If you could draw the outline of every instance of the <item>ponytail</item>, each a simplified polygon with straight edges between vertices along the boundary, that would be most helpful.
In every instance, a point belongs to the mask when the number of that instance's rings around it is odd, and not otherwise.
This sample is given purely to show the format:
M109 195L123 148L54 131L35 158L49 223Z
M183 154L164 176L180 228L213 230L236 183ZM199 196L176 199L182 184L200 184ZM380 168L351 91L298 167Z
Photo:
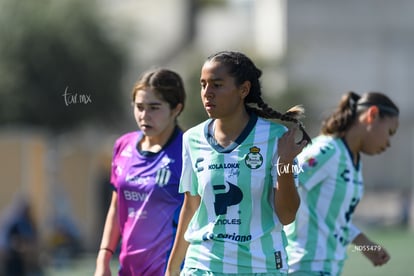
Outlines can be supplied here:
M353 123L356 117L357 109L357 103L360 98L360 96L354 92L350 91L343 95L337 107L331 115L326 119L322 123L321 133L328 135L332 135L343 136Z
M327 135L334 135L342 138L356 120L359 114L371 106L377 106L380 112L380 117L391 116L399 116L399 109L385 94L378 92L372 92L366 93L361 96L354 92L350 91L343 95L338 105L332 114L322 122L321 133Z

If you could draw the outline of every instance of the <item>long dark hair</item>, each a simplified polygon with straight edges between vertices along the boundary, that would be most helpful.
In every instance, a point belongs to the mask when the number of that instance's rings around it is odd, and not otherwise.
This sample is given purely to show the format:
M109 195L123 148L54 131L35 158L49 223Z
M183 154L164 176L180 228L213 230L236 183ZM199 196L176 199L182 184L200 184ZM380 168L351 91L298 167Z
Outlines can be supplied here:
M388 116L390 117L399 116L399 109L391 99L384 94L379 92L370 92L366 93L361 96L354 92L350 91L343 95L337 107L331 115L323 121L321 129L322 134L338 136L339 137L343 137L356 120L359 114L371 106L377 106L379 110L379 114L380 118Z
M260 80L259 80L262 74L262 71L256 67L252 60L242 53L231 51L220 51L208 57L206 61L212 61L219 62L227 68L228 72L235 80L235 84L238 86L242 84L246 81L249 81L251 85L250 91L244 100L245 106L247 111L256 113L260 117L271 119L278 119L283 121L296 123L303 134L302 141L305 140L310 143L311 139L304 129L303 123L298 119L303 116L304 110L302 106L298 105L291 108L286 113L281 113L275 110L263 101Z

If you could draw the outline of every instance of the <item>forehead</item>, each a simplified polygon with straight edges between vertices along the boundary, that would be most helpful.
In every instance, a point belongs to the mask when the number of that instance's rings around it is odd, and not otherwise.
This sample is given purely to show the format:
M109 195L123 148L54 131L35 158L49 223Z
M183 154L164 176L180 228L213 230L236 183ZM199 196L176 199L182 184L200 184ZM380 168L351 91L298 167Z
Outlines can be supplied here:
M222 63L215 61L206 61L203 65L201 72L201 80L222 79L231 77L228 73L227 67L222 64Z
M161 104L164 102L161 98L158 92L153 89L149 88L144 88L146 89L141 89L136 92L135 97L135 101L136 103L155 104Z

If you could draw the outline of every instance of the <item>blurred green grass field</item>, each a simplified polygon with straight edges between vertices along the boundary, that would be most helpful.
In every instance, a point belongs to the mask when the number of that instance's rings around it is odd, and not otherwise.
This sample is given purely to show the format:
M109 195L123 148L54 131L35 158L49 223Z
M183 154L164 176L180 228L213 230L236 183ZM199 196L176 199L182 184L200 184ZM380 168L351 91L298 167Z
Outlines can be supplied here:
M414 275L414 272L411 266L414 261L413 257L414 237L414 232L400 229L382 229L378 230L370 229L364 232L373 240L384 246L391 255L391 259L388 264L380 267L375 267L359 252L353 252L351 245L348 251L348 259L345 265L343 276L387 276L391 275L396 276L407 276ZM92 254L86 254L69 264L64 268L57 269L52 267L46 270L46 276L80 276L93 275L95 267L95 261L96 255ZM111 262L112 268L113 276L117 275L117 259L115 258Z
M383 276L387 275L400 276L407 276L414 275L414 271L411 266L414 261L413 255L414 251L414 232L400 229L382 229L378 230L370 229L365 231L369 238L385 247L391 257L390 261L385 266L375 267L359 252L353 252L351 244L348 250L348 259L345 264L343 276Z

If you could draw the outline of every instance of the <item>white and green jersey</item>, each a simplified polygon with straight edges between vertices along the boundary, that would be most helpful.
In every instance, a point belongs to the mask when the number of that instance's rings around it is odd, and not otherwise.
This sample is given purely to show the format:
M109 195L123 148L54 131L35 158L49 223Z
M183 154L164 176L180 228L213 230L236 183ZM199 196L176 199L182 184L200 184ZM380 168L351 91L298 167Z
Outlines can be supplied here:
M218 273L268 273L287 272L287 259L285 250L286 238L282 230L282 226L275 214L273 200L276 180L271 176L272 164L272 158L277 151L277 140L286 131L285 127L251 115L250 121L240 136L233 144L226 148L222 148L214 142L209 130L214 121L210 119L188 130L183 137L183 169L180 186L180 192L188 192L201 197L201 204L190 222L184 237L190 243L185 260L185 267L205 270Z
M300 165L303 170L299 176L299 186L298 190L301 198L301 202L295 222L285 227L286 234L288 238L288 245L287 249L289 260L289 271L315 271L328 272L332 275L337 275L341 273L346 254L346 247L360 232L352 223L352 215L363 194L362 164L359 158L356 167L352 161L352 155L343 139L321 135L314 139L312 144L308 146L299 154L298 159Z

